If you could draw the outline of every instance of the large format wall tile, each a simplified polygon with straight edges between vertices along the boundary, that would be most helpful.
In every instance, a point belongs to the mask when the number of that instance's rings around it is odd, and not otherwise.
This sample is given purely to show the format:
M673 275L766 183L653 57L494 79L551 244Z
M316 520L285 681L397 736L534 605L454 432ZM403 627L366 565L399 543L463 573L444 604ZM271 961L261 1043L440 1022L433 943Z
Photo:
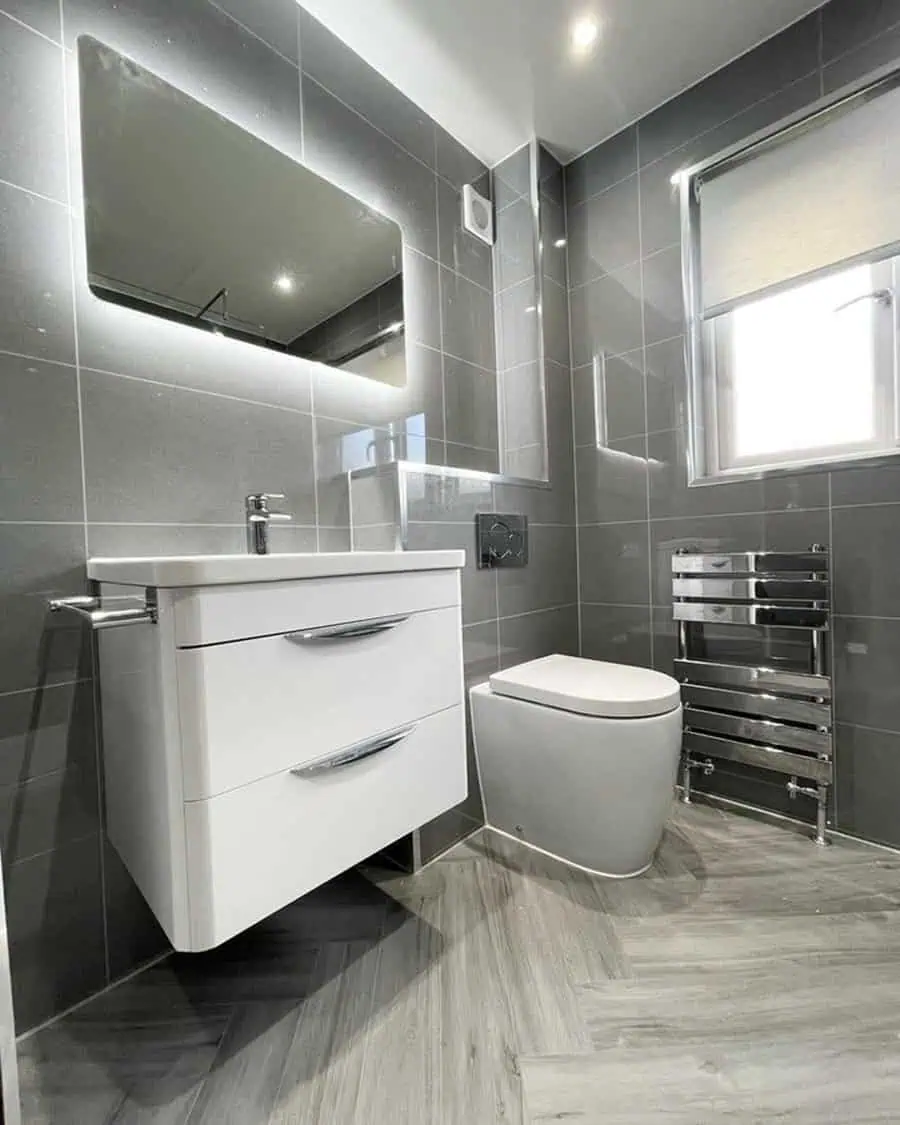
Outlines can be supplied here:
M572 605L501 619L499 623L500 647L500 664L502 668L508 668L552 654L578 655L578 606Z
M572 286L581 285L635 262L641 257L641 249L638 210L639 193L638 178L636 174L579 204L569 208L567 219L570 243L569 252L569 276Z
M586 658L622 664L651 667L652 636L650 610L645 606L614 606L590 604L581 604L581 655Z
M900 734L839 724L836 733L838 756L835 792L837 824L840 830L900 848L900 823L897 816L896 797L900 783Z
M3 0L1 11L58 43L61 39L60 6L57 0Z
M5 92L4 111L0 120L0 178L58 200L67 200L67 189L62 56L59 47L0 14L0 86Z

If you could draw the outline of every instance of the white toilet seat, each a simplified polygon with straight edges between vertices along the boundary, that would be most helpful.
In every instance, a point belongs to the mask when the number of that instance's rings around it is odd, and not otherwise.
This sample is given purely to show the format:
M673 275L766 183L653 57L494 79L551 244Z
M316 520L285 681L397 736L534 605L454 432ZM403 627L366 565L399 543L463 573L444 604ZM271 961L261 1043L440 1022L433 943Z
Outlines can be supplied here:
M582 715L610 718L639 718L663 715L680 707L680 686L672 677L649 669L556 654L491 675L490 688L497 694Z

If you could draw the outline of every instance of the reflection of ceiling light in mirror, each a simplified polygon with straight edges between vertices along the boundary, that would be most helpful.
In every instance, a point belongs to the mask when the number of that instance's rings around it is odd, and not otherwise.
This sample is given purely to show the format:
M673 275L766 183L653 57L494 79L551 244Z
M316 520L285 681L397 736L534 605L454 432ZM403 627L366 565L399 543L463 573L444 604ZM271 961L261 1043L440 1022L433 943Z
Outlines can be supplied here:
M575 54L584 54L590 51L599 37L600 28L598 20L593 15L586 15L576 19L571 26L570 36L572 49Z
M404 331L404 321L397 321L389 325L387 330L393 334L398 334Z
M287 274L281 274L276 277L274 281L274 288L279 292L287 294L293 292L295 284L293 277Z
M555 248L560 249L564 248L567 244L567 240L564 238L558 238L554 243Z
M681 185L681 182L684 175L684 170L679 170L674 173L670 178L670 182L672 185L677 187Z

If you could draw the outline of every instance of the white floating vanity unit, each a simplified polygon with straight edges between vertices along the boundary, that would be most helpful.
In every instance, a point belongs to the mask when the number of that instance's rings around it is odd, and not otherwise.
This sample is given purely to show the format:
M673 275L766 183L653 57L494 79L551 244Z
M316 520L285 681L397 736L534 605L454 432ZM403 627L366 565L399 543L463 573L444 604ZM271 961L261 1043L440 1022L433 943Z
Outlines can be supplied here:
M155 606L153 623L104 630L99 637L108 834L177 951L199 951L214 947L462 801L467 794L460 584L463 551L90 560L87 575L98 584L104 607L129 592Z

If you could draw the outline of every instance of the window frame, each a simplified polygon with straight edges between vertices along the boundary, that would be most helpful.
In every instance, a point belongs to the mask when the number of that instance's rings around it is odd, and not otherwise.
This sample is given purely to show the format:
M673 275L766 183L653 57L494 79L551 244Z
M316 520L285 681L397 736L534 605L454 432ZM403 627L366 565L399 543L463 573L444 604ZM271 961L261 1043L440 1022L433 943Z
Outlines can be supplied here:
M843 465L891 463L900 458L900 393L897 348L900 343L900 259L897 248L841 265L868 264L891 271L884 286L893 292L886 319L891 335L887 346L883 326L877 327L876 350L891 347L893 390L892 400L895 443L888 449L880 440L852 453L835 446L832 454L809 449L767 464L749 463L721 469L720 430L722 425L716 367L716 347L711 341L710 323L702 315L700 259L700 202L697 181L713 169L722 170L753 158L761 149L789 142L799 132L816 126L823 116L845 111L900 86L900 64L895 63L826 97L671 177L679 192L685 329L687 460L689 487L706 486L737 479L754 479L807 471L820 466L835 468ZM815 280L809 276L796 284Z

